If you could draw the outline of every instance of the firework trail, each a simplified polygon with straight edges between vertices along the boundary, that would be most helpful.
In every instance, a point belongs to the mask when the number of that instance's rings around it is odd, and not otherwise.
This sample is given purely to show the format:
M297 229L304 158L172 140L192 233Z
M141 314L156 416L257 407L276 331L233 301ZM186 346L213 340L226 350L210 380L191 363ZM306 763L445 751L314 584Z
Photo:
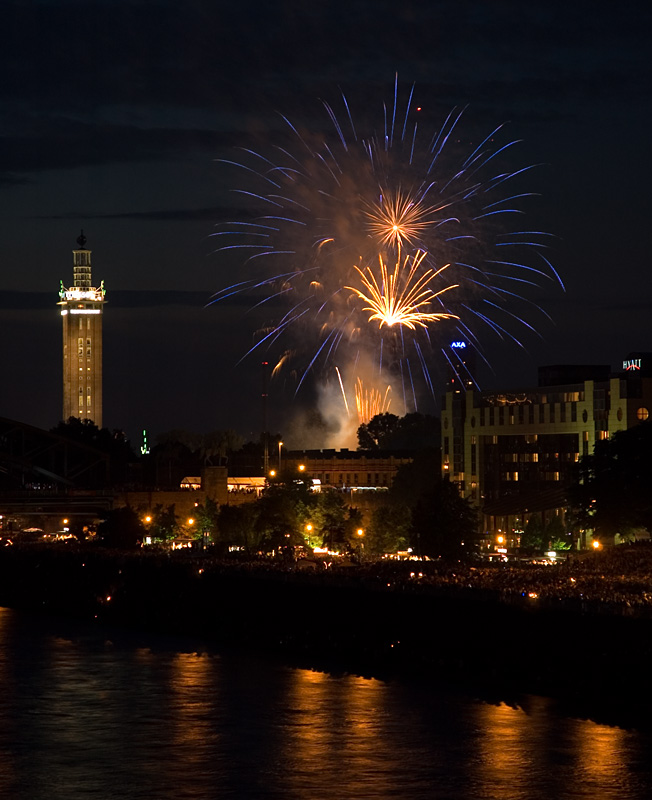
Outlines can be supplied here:
M236 190L246 207L238 221L220 224L216 230L217 252L236 251L244 255L243 279L216 293L214 302L239 294L255 298L251 304L274 309L285 300L285 310L265 327L252 349L283 350L283 364L292 351L298 388L310 372L325 375L336 354L339 364L354 364L361 355L375 359L378 380L399 376L405 396L417 397L416 375L434 396L436 392L429 373L434 356L450 338L463 338L485 358L487 333L520 344L520 331L536 332L536 315L542 312L528 296L545 281L562 284L545 253L549 234L515 224L524 213L522 206L532 194L517 186L531 166L504 166L518 141L502 140L503 126L497 127L476 145L461 152L457 132L464 110L454 109L439 128L422 134L413 89L400 109L396 82L392 104L385 108L382 132L358 130L344 94L339 116L329 102L322 103L333 130L319 137L284 118L289 143L270 146L264 153L242 148L239 159L225 162L238 170L242 181Z

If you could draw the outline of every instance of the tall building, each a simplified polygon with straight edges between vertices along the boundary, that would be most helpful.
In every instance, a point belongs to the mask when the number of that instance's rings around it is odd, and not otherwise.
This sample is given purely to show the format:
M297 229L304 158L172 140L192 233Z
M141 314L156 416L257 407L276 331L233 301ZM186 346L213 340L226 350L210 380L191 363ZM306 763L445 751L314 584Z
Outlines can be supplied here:
M63 323L63 419L67 421L71 417L92 420L98 427L102 427L102 318L105 299L105 291L103 281L98 288L93 286L91 274L91 251L86 248L86 238L82 232L77 241L79 247L73 251L73 285L66 289L61 281L59 304Z
M581 457L592 453L596 442L649 418L652 407L652 353L632 353L622 360L622 368L613 372L608 365L563 365L540 368L538 386L486 391L466 390L458 386L446 393L442 415L442 471L481 512L485 541L489 543L498 537L509 547L518 547L519 536L532 514L538 514L546 523L554 516L564 517L568 503L567 488L574 478L574 467Z

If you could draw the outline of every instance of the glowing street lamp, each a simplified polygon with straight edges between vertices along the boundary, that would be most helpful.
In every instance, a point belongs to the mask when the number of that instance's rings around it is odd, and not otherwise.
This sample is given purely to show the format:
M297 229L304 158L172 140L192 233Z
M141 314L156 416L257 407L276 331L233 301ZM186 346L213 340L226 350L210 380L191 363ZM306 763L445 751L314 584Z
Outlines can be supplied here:
M284 442L280 441L278 443L278 467L279 473L281 470L281 454L283 443Z
M304 464L300 464L298 467L298 469L300 472L304 472L306 468Z

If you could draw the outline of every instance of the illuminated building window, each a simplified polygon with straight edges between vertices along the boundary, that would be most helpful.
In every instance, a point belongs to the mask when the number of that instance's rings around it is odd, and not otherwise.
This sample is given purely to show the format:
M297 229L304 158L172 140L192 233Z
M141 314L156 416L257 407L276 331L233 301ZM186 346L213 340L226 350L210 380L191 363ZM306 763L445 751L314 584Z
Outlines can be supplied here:
M80 315L79 320L79 325L80 331L83 327L83 319Z
M636 413L637 419L643 421L643 420L647 420L649 416L649 412L647 408L643 407L639 407L641 408L638 408Z
M83 338L78 338L78 355L79 357L83 357L83 349L84 347Z

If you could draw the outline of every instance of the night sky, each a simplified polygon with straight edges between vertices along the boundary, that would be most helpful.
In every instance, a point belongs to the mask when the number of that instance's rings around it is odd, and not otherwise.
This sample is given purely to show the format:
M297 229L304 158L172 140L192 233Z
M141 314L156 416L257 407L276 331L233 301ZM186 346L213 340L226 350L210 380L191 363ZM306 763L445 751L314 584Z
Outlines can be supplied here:
M72 250L82 227L93 252L93 278L108 286L104 325L104 425L126 430L136 445L142 427L155 434L175 428L203 431L232 427L248 438L260 431L260 355L238 363L262 320L247 312L245 298L208 306L212 294L238 277L238 263L216 252L215 223L234 217L233 177L217 159L232 157L233 148L275 140L284 125L277 111L315 131L330 128L319 100L337 100L343 90L357 113L382 119L382 102L392 100L395 73L406 93L413 82L424 114L441 121L453 106L466 105L471 128L485 133L508 121L510 138L522 139L514 164L537 163L530 185L543 196L528 210L537 229L556 234L549 257L566 284L565 294L551 285L536 297L554 321L535 323L540 335L526 336L524 351L492 343L486 351L493 367L482 387L531 385L541 363L617 363L630 351L652 351L649 200L652 87L650 79L650 12L633 3L571 2L314 1L224 3L219 0L4 0L0 5L1 120L0 173L0 337L0 415L49 429L61 416L61 320L56 306L59 280L72 283ZM312 400L310 388L295 400L287 387L270 386L270 428L286 434Z

